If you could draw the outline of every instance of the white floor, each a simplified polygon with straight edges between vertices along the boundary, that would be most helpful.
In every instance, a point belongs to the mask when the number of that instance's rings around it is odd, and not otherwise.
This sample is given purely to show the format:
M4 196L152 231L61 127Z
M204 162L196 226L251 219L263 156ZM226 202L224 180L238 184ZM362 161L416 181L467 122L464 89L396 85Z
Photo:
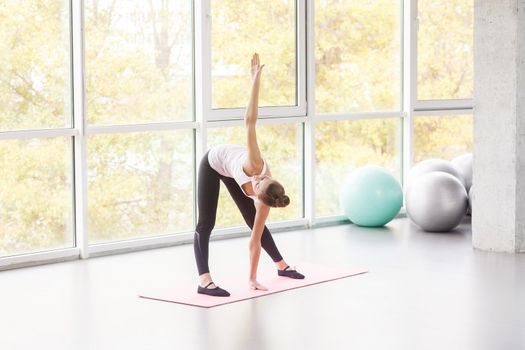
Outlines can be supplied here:
M140 289L167 280L196 284L193 250L190 245L0 272L0 349L272 349L477 349L525 349L525 255L498 254L476 251L471 248L470 226L467 221L455 233L435 234L421 232L406 219L397 219L383 229L368 229L347 225L274 234L281 252L290 263L300 260L332 265L369 267L371 273L209 309L204 309L137 298ZM248 258L246 238L211 242L211 263L216 281L233 274L246 275ZM265 269L271 267L271 261L265 257L261 261Z

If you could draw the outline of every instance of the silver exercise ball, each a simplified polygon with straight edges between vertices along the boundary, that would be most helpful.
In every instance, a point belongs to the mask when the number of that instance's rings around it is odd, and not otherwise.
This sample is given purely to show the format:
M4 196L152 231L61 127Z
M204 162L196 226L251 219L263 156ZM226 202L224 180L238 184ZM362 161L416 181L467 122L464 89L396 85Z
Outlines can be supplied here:
M458 169L449 161L441 159L427 159L416 164L410 171L408 177L408 186L415 179L422 175L430 172L441 171L450 174L454 176L464 185L464 181Z
M473 188L473 186L471 186L468 192L468 198L469 212L472 213L472 206L474 193Z
M458 225L466 213L468 202L467 193L463 184L454 176L445 172L437 171L439 172L430 172L417 177L408 186L405 199L407 213L411 220L425 231L434 232L445 232L449 231Z
M467 153L463 155L455 158L451 162L459 171L460 175L463 177L467 193L470 189L472 184L472 174L473 170L472 165L472 153Z

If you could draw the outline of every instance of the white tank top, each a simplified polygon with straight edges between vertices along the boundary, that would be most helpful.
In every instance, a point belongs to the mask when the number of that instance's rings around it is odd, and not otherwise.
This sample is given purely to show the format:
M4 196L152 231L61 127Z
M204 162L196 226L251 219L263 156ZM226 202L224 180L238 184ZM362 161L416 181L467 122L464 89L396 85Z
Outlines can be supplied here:
M247 176L243 169L243 165L247 159L248 153L246 146L226 144L216 146L210 149L208 155L208 160L211 167L221 175L233 178L238 184L245 195L255 200L256 196L250 196L245 193L242 185L251 181L253 176ZM260 175L264 175L266 173L267 167L265 160L263 158L263 168Z

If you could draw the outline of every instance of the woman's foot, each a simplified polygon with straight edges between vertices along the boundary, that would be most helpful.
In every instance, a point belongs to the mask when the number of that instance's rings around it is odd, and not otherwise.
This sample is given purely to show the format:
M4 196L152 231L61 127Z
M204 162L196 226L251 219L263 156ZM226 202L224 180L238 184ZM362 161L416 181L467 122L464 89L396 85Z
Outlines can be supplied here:
M294 279L303 279L306 277L305 276L293 269L290 269L290 266L288 266L283 269L278 269L278 275L281 276L288 277Z
M204 286L205 287L199 285L198 288L197 293L211 296L222 297L229 297L230 293L223 289L217 286L212 282L211 282Z

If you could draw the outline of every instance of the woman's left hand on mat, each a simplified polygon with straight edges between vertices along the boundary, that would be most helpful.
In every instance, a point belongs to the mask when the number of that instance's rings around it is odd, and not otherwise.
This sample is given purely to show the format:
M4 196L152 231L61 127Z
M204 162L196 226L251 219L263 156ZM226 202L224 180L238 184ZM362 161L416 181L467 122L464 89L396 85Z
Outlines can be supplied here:
M250 280L249 284L251 289L255 290L259 290L266 291L269 289L265 287L255 280Z

